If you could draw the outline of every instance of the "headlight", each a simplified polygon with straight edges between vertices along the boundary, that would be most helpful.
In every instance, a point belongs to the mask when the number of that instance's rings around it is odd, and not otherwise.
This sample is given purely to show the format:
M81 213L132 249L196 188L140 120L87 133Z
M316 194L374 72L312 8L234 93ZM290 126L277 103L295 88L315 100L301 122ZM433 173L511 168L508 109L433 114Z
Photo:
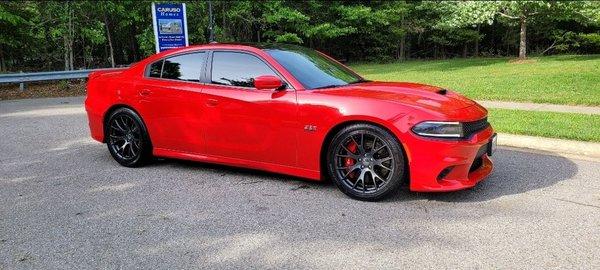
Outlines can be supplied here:
M426 121L415 125L412 129L413 132L419 135L429 137L455 138L459 138L463 137L463 127L462 123L458 122L444 122Z

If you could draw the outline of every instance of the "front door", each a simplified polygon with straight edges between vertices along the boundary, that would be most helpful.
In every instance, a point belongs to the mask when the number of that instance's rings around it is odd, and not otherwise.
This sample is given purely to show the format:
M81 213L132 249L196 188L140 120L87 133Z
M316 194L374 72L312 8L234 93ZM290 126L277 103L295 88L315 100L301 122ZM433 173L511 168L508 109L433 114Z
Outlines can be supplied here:
M257 56L248 53L228 51L214 51L212 55L210 82L204 91L206 111L205 134L207 154L215 156L272 163L281 165L296 166L296 132L298 128L296 95L293 89L274 91L257 90L253 84L253 78L263 75L272 75L280 77L273 69Z

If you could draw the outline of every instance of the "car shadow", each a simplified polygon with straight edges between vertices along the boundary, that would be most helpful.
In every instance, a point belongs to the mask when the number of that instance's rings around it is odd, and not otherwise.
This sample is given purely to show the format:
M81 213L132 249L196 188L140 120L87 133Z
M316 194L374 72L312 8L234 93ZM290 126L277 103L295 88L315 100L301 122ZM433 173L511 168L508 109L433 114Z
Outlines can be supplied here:
M492 200L504 196L523 193L552 186L557 183L573 177L578 171L577 165L567 158L543 153L533 153L504 149L498 149L493 158L495 166L494 171L490 176L473 188L465 190L443 193L421 193L409 191L408 186L403 186L383 202L389 202L419 200L433 200L449 202L468 202ZM258 178L262 181L271 181L288 183L291 190L300 189L310 189L316 192L323 192L325 196L334 192L340 192L330 180L322 181L312 181L302 178L250 169L189 161L170 159L160 159L149 166L163 166L168 165L183 169L190 170L203 169L224 176L238 176L248 179Z
M304 178L254 169L217 164L185 160L166 158L159 158L147 165L148 167L157 166L172 166L186 170L202 170L217 174L223 177L228 176L238 176L245 179L260 179L260 181L287 182L289 183L292 190L309 188L316 189L334 189L335 187L332 182L328 179L321 181L314 181Z
M544 152L536 153L525 152L505 149L498 149L493 158L495 169L489 177L474 187L470 189L459 191L443 193L424 193L410 192L407 188L400 190L386 201L399 201L420 200L424 199L448 202L463 202L486 201L509 195L519 194L552 186L562 181L572 178L578 171L577 165L572 161L566 158L560 156L545 154Z

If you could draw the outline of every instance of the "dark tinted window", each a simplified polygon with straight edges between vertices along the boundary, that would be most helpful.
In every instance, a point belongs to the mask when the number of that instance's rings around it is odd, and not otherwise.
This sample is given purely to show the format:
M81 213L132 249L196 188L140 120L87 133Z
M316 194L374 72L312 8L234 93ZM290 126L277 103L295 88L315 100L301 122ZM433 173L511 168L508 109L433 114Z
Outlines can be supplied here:
M153 77L160 78L161 74L162 65L163 61L162 60L157 62L156 62L152 64L150 68L149 77Z
M313 50L300 47L291 47L288 49L265 49L275 60L290 72L296 79L302 83L305 88L310 89L331 86L339 86L362 81L362 78L354 74L343 66L325 57Z
M191 53L172 57L165 59L164 64L162 70L162 78L190 81L198 82L201 75L202 68L205 62L205 53Z
M228 52L213 52L212 73L212 83L217 84L247 87L254 87L254 78L263 75L271 75L278 76L273 70L257 57L246 53Z

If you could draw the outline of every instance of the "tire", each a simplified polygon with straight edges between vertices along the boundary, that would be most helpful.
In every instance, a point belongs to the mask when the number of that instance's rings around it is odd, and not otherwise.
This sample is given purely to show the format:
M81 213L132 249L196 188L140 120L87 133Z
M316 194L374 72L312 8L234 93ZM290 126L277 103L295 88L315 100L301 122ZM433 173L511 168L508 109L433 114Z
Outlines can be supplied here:
M369 201L376 201L384 198L400 186L406 174L405 156L401 145L396 137L386 130L377 126L369 124L353 124L342 129L333 137L328 147L326 156L328 174L342 192L355 199Z
M152 158L152 145L149 138L146 127L139 115L131 109L123 107L117 109L111 113L107 119L104 130L105 134L105 139L109 152L116 161L123 166L128 167L138 167L147 163Z

